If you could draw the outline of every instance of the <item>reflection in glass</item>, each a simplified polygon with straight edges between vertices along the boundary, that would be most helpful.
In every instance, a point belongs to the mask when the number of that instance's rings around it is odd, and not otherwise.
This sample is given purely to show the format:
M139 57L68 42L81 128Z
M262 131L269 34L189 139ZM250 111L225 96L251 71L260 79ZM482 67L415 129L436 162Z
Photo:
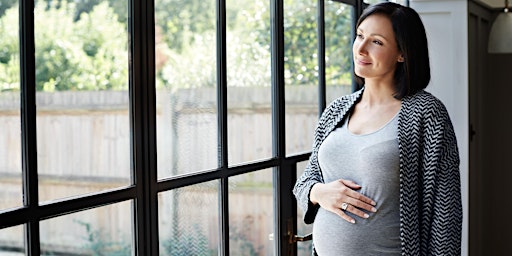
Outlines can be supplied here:
M155 0L155 23L156 43L155 48L157 99L157 123L158 179L197 171L217 168L217 77L215 0L204 1L194 0L187 1L165 0Z
M62 216L40 222L40 235L42 255L108 255L131 256L133 251L132 216L131 214L133 202L129 201L124 202Z
M227 69L228 103L228 161L230 165L272 157L272 134L271 101L270 24L270 1L258 0L227 0L225 4L229 7L226 11L227 22Z
M130 184L130 139L128 77L128 42L127 5L130 1L116 1L114 5L107 1L49 1L37 0L35 4L34 16L35 20L35 42L37 105L37 142L40 200L45 201L100 191Z
M317 23L317 1L310 1L294 0L284 2L285 44L285 73L286 85L285 89L286 117L286 154L290 155L311 150L313 132L318 118L318 48Z
M219 241L219 237L218 180L205 183L200 183L195 185L177 189L159 194L159 229L160 255L166 256L179 255L218 255Z
M10 228L0 229L0 256L21 256L25 255L24 230L23 226L15 226Z
M231 177L229 184L229 207L230 221L229 225L230 255L274 255L274 242L269 240L269 234L274 233L274 218L273 201L274 203L272 184L272 169L264 170Z
M0 210L22 206L22 186L21 175L22 171L21 160L21 128L20 105L20 63L19 40L19 13L17 0L6 1L2 0L2 4L0 4L0 33L1 37L0 42L0 122L2 131L0 134L0 199Z

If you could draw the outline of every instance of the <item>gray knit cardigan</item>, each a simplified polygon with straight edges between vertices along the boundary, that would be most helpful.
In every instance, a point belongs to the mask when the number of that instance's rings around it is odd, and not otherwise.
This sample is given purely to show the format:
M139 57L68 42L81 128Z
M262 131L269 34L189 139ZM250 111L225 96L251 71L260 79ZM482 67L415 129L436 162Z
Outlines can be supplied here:
M402 255L414 256L429 255L445 255L452 256L461 254L462 207L459 166L460 162L455 133L448 113L442 102L430 93L423 90L413 95L403 98L401 109L398 116L398 139L400 163L400 232ZM323 181L321 170L318 163L318 151L320 146L325 139L344 119L361 97L363 89L349 95L341 97L334 101L324 110L315 131L313 148L310 158L303 175L297 180L293 192L304 215L304 223L309 224L313 223L319 206L311 203L309 199L309 194L313 185Z

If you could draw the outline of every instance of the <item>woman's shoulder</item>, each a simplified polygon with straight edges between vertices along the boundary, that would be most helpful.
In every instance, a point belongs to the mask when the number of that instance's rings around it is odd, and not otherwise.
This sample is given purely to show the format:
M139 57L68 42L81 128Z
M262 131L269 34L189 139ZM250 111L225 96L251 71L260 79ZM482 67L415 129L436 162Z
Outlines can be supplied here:
M360 89L350 94L344 95L337 98L330 103L327 107L327 109L334 108L346 107L348 106L349 107L359 99L363 91L363 89Z
M342 120L343 118L350 110L360 98L362 93L362 89L353 93L346 95L340 97L331 102L323 111L319 121L319 126L323 126L328 127L334 126Z
M437 97L431 93L424 90L421 90L413 95L405 97L404 100L405 103L410 104L416 107L430 109L438 107L441 108L445 108L444 103Z
M424 90L422 90L412 95L408 96L403 99L403 106L407 109L410 114L419 114L423 116L432 116L432 115L440 117L447 117L448 113L446 107L442 101L437 97L431 93Z

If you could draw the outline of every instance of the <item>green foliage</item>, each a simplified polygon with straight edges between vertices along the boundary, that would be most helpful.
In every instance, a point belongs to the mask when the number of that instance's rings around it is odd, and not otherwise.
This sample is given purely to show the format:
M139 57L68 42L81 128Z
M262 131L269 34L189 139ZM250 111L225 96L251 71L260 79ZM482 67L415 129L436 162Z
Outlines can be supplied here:
M66 2L61 2L57 5L50 5L43 1L38 1L34 11L35 23L36 90L41 91L68 90L113 90L128 89L128 55L127 44L128 38L126 25L119 22L115 13L106 2L95 5L89 13L82 13L79 20L74 21L75 6ZM20 87L15 85L19 84L19 51L17 30L10 29L13 24L17 25L17 6L8 10L0 20L0 30L6 38L0 42L0 90L8 90Z
M190 45L194 43L196 39L196 35L201 35L206 32L208 34L215 30L215 1L191 0L155 0L155 17L157 26L161 28L165 39L164 40L169 46L169 48L173 49L179 53Z
M326 80L328 84L333 85L351 84L352 64L352 8L347 5L342 4L331 1L327 1L325 8L325 12L326 48Z
M0 17L2 17L6 11L7 10L11 8L13 6L18 3L18 0L4 0L0 1Z
M83 221L76 220L74 221L85 228L86 236L84 237L85 243L84 248L88 251L88 255L95 256L128 256L132 255L131 250L131 245L127 242L123 240L119 241L112 241L109 233L102 230L97 230L92 227L90 223L83 222Z
M318 77L318 40L317 29L318 23L317 16L318 10L315 1L297 1L287 0L285 3L285 67L286 83L290 85L309 85L316 84ZM352 29L351 10L347 5L332 1L325 1L324 16L325 28L326 80L329 85L337 85L350 83L351 63L351 27Z
M170 12L168 15L167 27L184 28L181 32L174 34L172 40L164 36L167 48L165 53L168 58L168 62L157 74L163 86L171 88L185 88L212 87L216 86L217 78L216 34L215 27L214 9L208 9L208 3L203 3L202 14L189 17L183 13L191 13L200 2L196 0L185 1L169 0L167 2L180 2L181 11L174 14L185 18L176 20ZM268 16L263 18L262 14L268 12L262 0L240 0L227 3L227 21L228 29L226 34L227 40L227 58L226 62L228 86L270 86L270 49L268 44L264 44L261 40L269 38L270 34L268 26L263 23L270 23ZM202 23L211 25L197 26L189 26L188 23ZM162 33L165 34L165 28ZM265 28L266 32L262 32Z
M6 10L2 18L0 18L0 35L2 35L2 39L0 41L0 92L11 90L19 90L20 72L19 54L18 51L19 46L18 44L19 38L17 29L12 29L11 24L18 24L18 8L14 7Z
M37 0L35 11L36 65L36 85L38 91L71 90L125 90L128 85L128 51L127 2L115 0ZM216 4L214 0L155 0L156 60L157 87L178 88L213 87L217 84ZM271 19L269 2L264 0L231 0L226 3L227 44L226 61L228 86L270 86L271 77L270 46ZM285 64L285 84L290 85L312 85L318 82L317 2L313 1L284 0ZM332 1L325 1L326 55L326 80L329 85L349 84L351 80L351 30L352 26L351 11L347 5ZM2 0L0 7L0 32L2 36L0 43L0 90L19 90L19 39L17 26L19 22L17 0Z
M166 53L170 60L158 74L165 87L179 88L211 87L216 85L217 76L216 71L215 38L214 1L184 0L160 0L155 3L157 7L157 25L162 26L163 39L167 46ZM226 2L227 44L227 74L228 86L270 86L270 39L271 23L269 2L261 0L241 0ZM284 5L285 62L286 85L308 85L317 84L318 78L317 2L301 1L285 0ZM325 13L326 35L326 78L329 85L351 84L351 34L352 22L351 9L346 5L331 1L326 1Z
M106 2L95 6L90 13L83 13L78 21L74 22L73 17L74 7L70 4L62 3L60 8L53 8L45 9L38 5L35 12L36 24L45 24L46 30L36 30L36 82L37 90L51 91L56 90L92 90L127 89L128 77L127 27L117 21L117 17ZM60 24L71 24L64 27Z

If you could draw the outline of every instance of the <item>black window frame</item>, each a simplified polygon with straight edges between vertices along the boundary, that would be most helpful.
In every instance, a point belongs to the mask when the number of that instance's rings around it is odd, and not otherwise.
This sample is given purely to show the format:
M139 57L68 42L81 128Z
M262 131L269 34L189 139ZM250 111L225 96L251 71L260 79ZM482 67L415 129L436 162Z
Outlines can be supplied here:
M18 208L0 211L0 229L21 225L25 225L25 255L41 255L39 222L50 218L125 201L133 200L134 255L159 255L158 208L158 193L213 180L219 180L219 207L220 211L219 230L220 242L219 249L221 255L229 255L229 212L228 177L270 168L273 168L275 208L274 238L276 255L296 255L297 249L296 244L289 243L290 236L296 233L297 206L291 191L296 179L297 163L305 161L309 158L310 152L287 156L285 146L285 113L283 0L270 0L272 22L271 26L272 112L272 142L273 154L271 158L233 166L228 166L228 156L226 48L226 0L216 0L217 30L217 57L218 143L218 168L211 170L158 180L157 171L155 60L154 1L141 1L129 0L130 73L129 84L132 178L133 184L128 186L106 191L63 199L48 203L40 204L39 197L37 158L36 95L35 76L34 1L19 0L20 32L20 69L21 123L23 206ZM320 114L326 105L325 62L324 0L318 0L318 26L319 104L318 109ZM353 25L364 8L363 0L335 0L354 7Z

